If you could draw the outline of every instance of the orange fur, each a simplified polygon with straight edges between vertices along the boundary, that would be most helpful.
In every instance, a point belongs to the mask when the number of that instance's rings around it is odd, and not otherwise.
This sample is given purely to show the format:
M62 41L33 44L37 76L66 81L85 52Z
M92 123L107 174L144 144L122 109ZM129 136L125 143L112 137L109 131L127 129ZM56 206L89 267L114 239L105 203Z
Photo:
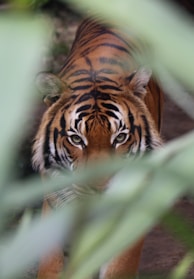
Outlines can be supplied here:
M59 274L62 272L64 265L64 260L63 249L59 248L56 248L51 255L49 255L43 259L41 261L39 265L38 274L38 279L57 279L59 278ZM47 200L44 200L42 210L42 215L43 217L48 214L52 210Z
M109 264L106 270L103 278L110 279L123 279L134 278L137 274L137 270L138 270L141 253L143 246L144 242L144 238L142 238L132 247L126 250L116 258L112 261Z
M141 69L132 56L133 51L143 52L136 38L128 38L116 28L108 28L91 20L85 20L79 28L69 56L63 68L56 78L54 75L47 75L48 86L44 86L44 90L49 92L44 101L50 106L44 115L35 139L33 150L33 162L36 168L44 175L53 171L57 165L72 170L101 158L110 158L111 154L122 155L130 153L134 154L158 148L162 143L159 133L161 126L161 116L163 97L163 93L147 69ZM101 279L124 279L134 277L137 273L143 242L143 237L136 244L108 263L101 273ZM63 265L62 249L58 248L54 253L40 264L38 279L58 278ZM60 198L65 193L61 192L57 197ZM53 203L54 198L48 201Z

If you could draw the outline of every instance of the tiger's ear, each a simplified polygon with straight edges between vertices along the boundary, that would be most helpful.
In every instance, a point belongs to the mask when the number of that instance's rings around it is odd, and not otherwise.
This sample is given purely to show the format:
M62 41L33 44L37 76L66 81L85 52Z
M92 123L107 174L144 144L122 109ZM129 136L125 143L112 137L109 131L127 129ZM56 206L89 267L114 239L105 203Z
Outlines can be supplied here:
M62 93L66 90L68 90L68 88L67 86L60 78L53 74L49 73L39 73L37 77L36 78L36 85L39 91L43 97L43 99L47 106L50 106L59 99Z
M140 69L130 75L127 79L129 88L135 93L133 94L141 98L144 98L147 91L146 90L146 86L147 86L152 74L152 73L151 69L143 67L140 68Z

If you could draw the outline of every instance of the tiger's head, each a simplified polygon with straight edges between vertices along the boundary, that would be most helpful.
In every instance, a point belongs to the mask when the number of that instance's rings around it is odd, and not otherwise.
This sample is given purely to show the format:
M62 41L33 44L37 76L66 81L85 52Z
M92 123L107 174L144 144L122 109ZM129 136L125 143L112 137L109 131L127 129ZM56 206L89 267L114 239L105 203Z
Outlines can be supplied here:
M75 92L65 84L63 80L56 76L51 74L42 74L39 78L39 87L42 92L46 93L45 102L49 107L44 115L38 131L36 135L33 147L33 164L42 174L51 173L63 169L74 170L80 166L84 166L99 159L108 159L114 155L118 155L126 157L132 155L142 154L161 145L161 140L152 118L144 102L144 98L147 91L147 87L151 74L146 68L141 68L123 81L118 81L112 89L104 83L96 84L95 82L86 88L81 88Z

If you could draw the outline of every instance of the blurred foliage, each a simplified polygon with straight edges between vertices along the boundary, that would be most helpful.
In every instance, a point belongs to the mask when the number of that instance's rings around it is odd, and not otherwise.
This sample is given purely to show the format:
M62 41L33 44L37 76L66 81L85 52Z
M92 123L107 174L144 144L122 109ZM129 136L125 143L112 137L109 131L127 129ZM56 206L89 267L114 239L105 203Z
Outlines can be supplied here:
M147 53L147 57L149 57L149 61L144 57L138 58L146 64L151 66L159 80L161 80L163 87L173 99L181 107L194 118L193 108L194 104L193 100L187 92L183 88L183 84L191 93L194 86L194 80L193 78L194 66L192 58L192 51L194 43L193 31L194 33L193 21L177 7L165 1L158 1L150 0L146 1L136 0L123 0L119 1L115 0L111 0L111 9L108 2L95 0L91 1L84 0L80 2L79 0L66 1L71 5L80 9L83 13L87 10L87 14L100 15L104 20L109 21L122 27L127 32L132 29L137 33L143 42L149 46L149 53Z
M72 243L72 256L67 273L71 269L71 276L67 279L85 279L98 269L101 264L120 252L127 246L131 245L140 237L147 232L164 216L163 223L173 232L175 227L180 227L177 237L189 246L188 254L170 275L173 279L184 278L192 262L194 253L192 229L177 216L165 215L179 197L187 192L193 193L194 169L194 133L189 134L167 145L160 150L140 160L121 162L117 160L92 167L86 171L62 176L57 179L52 179L43 185L38 178L22 182L12 180L12 160L18 147L21 136L29 125L28 116L31 106L34 102L35 91L32 85L35 76L38 71L42 48L45 40L49 42L48 34L49 24L42 18L23 12L23 14L3 14L0 18L0 37L1 41L0 50L0 78L1 106L0 115L1 127L0 148L1 152L0 169L0 247L0 278L15 278L27 270L29 266L51 251L57 245ZM120 0L111 2L111 7L108 1L101 0L71 0L71 4L83 11L89 10L117 23L126 30L133 29L151 46L150 63L167 88L171 88L170 93L176 99L178 93L180 104L185 98L185 93L179 83L183 83L189 88L194 88L193 76L194 68L193 58L194 32L193 22L178 10L163 1ZM12 227L7 235L7 220L12 212L17 212L30 206L45 194L62 188L72 189L74 201L57 210L43 219L38 215L34 219L28 210L17 227ZM82 189L89 195L83 202L79 200L79 194L71 185L93 179L119 171L112 181L111 187L102 195L97 194L91 189ZM47 1L22 1L11 1L19 7L42 5ZM184 107L192 114L191 101L184 103Z
M37 9L50 2L52 1L49 0L9 0L10 3L18 9L18 8L21 9L19 8L25 9L23 8L32 9Z

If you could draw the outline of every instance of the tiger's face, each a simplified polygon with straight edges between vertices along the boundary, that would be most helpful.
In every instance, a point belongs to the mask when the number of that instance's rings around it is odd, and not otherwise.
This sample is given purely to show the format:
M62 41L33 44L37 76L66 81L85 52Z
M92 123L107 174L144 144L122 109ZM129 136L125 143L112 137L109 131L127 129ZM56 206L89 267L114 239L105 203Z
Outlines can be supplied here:
M132 108L130 101L123 97L123 102L119 105L113 101L115 96L107 95L109 100L96 100L92 98L84 102L80 105L76 105L76 99L72 102L68 102L69 109L64 109L64 105L58 110L56 112L53 123L50 124L50 141L46 148L48 153L44 155L48 156L48 166L53 164L53 167L58 164L63 167L73 170L80 166L86 165L91 161L95 161L101 158L107 159L112 155L125 155L134 154L138 152L144 152L147 147L148 149L149 142L147 142L142 128L147 124L142 122L144 122L143 112L129 112L129 102Z
M120 87L119 92L103 92L97 87L91 88L89 93L83 92L71 92L67 93L63 91L57 101L54 93L53 97L55 101L46 112L44 116L39 130L35 139L34 150L34 165L43 173L65 168L69 170L74 170L81 166L86 166L93 162L100 160L109 159L113 156L117 155L126 157L132 155L142 154L149 150L154 149L161 144L160 138L152 120L150 114L143 101L143 97L140 97L141 93L146 91L144 82L142 87L138 78L136 81L140 87L138 92L133 83L131 83L131 87Z

